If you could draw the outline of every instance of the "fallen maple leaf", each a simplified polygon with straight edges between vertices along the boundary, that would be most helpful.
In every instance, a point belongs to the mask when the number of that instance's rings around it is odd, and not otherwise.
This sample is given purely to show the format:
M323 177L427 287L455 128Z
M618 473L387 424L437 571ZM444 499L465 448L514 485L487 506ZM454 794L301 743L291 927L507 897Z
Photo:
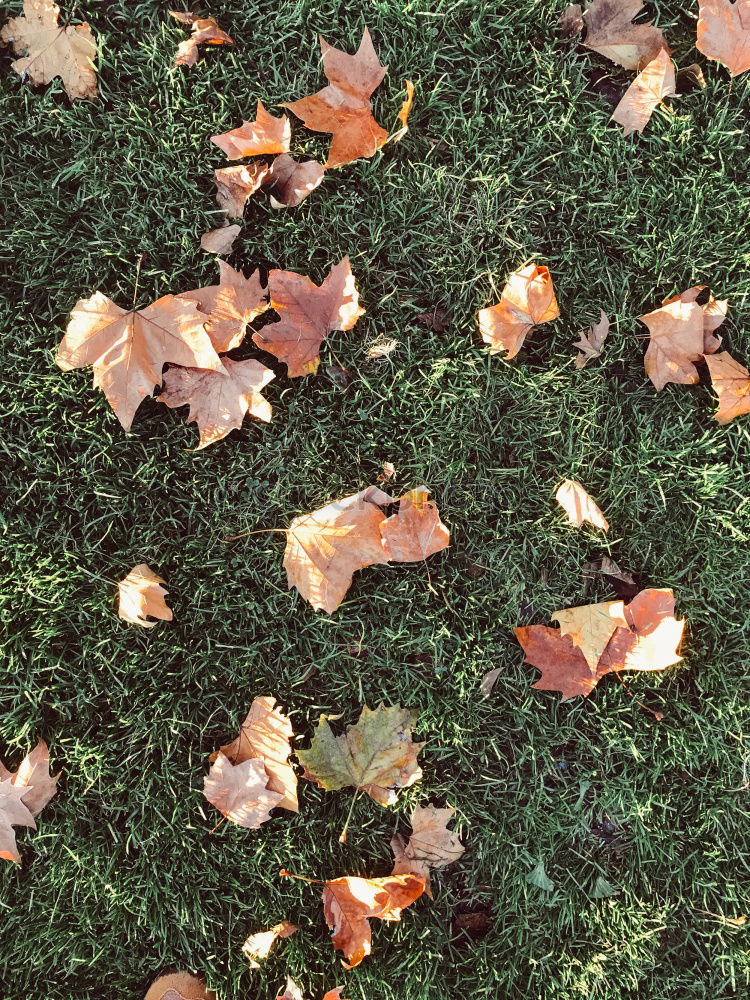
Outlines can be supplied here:
M159 585L165 581L154 573L147 564L140 564L135 566L125 578L118 583L118 593L119 597L118 614L125 621L149 628L153 627L157 622L148 621L148 617L169 621L173 620L173 614L164 601L167 591Z
M417 756L423 744L411 742L412 729L417 719L416 714L399 706L386 706L381 704L376 710L364 706L357 724L348 726L345 734L334 737L326 715L321 716L310 747L297 753L298 758L304 769L304 777L315 782L321 789L336 790L351 786L366 793L382 806L392 805L397 801L396 790L408 787L421 778L422 773L417 763Z
M561 635L570 637L574 645L581 650L592 673L595 673L605 649L616 629L620 628L627 629L628 623L624 616L624 605L622 601L610 601L596 604L580 606L554 612L549 616L559 624Z
M244 338L247 325L270 307L267 295L261 286L259 272L254 272L246 279L242 272L234 269L225 262L219 261L219 283L185 292L179 296L195 303L202 314L206 331L215 350L222 353L233 350L241 344Z
M56 362L65 371L92 365L94 369L94 386L102 389L125 430L129 430L138 406L162 381L163 364L170 362L184 366L219 370L222 364L203 326L205 319L194 303L181 296L166 295L144 309L124 311L99 291L87 299L80 300L72 311L65 335L58 348Z
M158 977L152 984L143 1000L216 1000L215 992L207 989L203 979L187 972L177 972Z
M10 772L0 761L0 858L17 862L21 860L16 843L14 826L24 826L36 829L35 818L55 795L59 776L51 776L49 770L49 751L46 743L41 739L36 746L23 760L15 772Z
M164 388L157 400L171 408L189 405L188 421L197 423L200 434L199 444L195 450L200 450L224 438L233 430L240 428L247 413L263 422L270 422L272 413L272 407L260 392L275 377L272 371L256 360L235 361L228 357L223 357L224 372L174 366L168 366L164 376Z
M227 225L208 231L201 236L200 243L201 248L206 252L218 255L225 255L231 253L233 249L235 241L241 230L241 225L233 224L235 225Z
M53 0L24 0L22 16L10 19L0 33L0 41L12 45L15 53L28 53L11 64L15 71L35 85L48 84L59 75L70 99L94 99L97 93L97 81L94 61L96 54L96 41L88 23L62 26L58 24L59 8Z
M238 159L248 156L289 152L291 133L290 121L287 116L275 117L268 113L260 100L258 100L255 121L251 122L243 121L242 126L231 131L211 137L211 141L221 149L229 159Z
M310 159L300 162L295 161L291 156L284 154L275 158L271 166L266 183L269 189L271 207L277 209L297 206L309 196L322 182L325 172L324 168L316 159Z
M728 68L733 77L750 69L750 0L699 0L699 12L696 48L709 58L719 61Z
M240 165L216 169L214 173L217 190L216 197L217 206L231 218L242 218L247 199L266 183L270 175L270 168L265 164L257 162L244 165Z
M698 305L696 299L705 286L695 286L676 296L666 299L661 307L638 318L649 328L650 340L644 359L645 371L658 391L663 389L667 383L694 384L700 380L694 363L703 359L704 355L714 353L722 341L712 333L725 320L727 301L717 301L711 296L705 306Z
M575 358L575 367L581 369L594 359L600 357L603 345L608 335L610 322L604 311L600 309L600 318L598 322L590 326L588 333L581 333L577 342L573 346L581 351Z
M36 830L36 824L30 810L21 801L27 789L15 786L9 778L0 782L0 859L20 862L21 858L16 843L14 826L25 826Z
M243 953L249 962L250 968L259 969L261 960L267 958L271 950L278 940L289 937L300 929L290 921L283 921L268 930L251 934L245 941L242 948Z
M275 705L275 699L268 695L255 698L241 727L240 734L232 743L221 747L219 752L224 754L233 765L252 759L262 759L267 775L269 789L282 795L279 806L293 812L298 812L297 777L288 760L291 753L290 741L294 735L290 721ZM218 752L210 758L212 762L218 757Z
M606 532L609 530L609 525L598 506L582 485L575 480L565 479L558 488L555 495L556 500L563 508L568 516L568 522L576 527L581 527L585 521Z
M346 969L352 969L371 953L371 928L368 920L374 918L392 921L401 920L401 912L421 896L425 889L425 879L416 875L406 874L373 879L348 876L325 882L323 888L323 903L325 920L332 931L332 941L334 948L343 952L348 961L342 963Z
M388 139L387 132L377 124L372 114L370 97L385 76L387 68L381 65L375 52L368 29L366 27L357 54L351 55L330 46L321 36L320 40L324 72L330 84L312 96L281 105L291 110L311 130L332 134L332 139L326 167L338 167L362 157L371 157Z
M429 500L429 490L422 486L408 492L400 498L398 511L381 523L380 530L391 560L401 562L419 561L449 546L450 540L449 530L441 521L436 504Z
M198 45L203 44L220 45L225 44L229 45L234 44L233 39L219 27L218 23L213 17L201 18L189 12L170 11L170 15L181 23L191 27L191 37L178 45L173 67L182 66L191 66L196 63L198 55Z
M252 335L255 344L288 365L288 377L298 377L316 373L320 363L319 347L332 330L349 331L365 311L361 306L347 255L340 263L332 267L321 286L317 286L307 277L293 272L274 270L269 272L268 285L271 306L280 316L280 321L266 326Z
M736 361L727 351L705 356L713 387L717 393L719 405L715 418L720 424L725 425L735 418L750 412L750 372Z
M637 594L631 602L623 607L624 626L615 627L605 645L593 671L581 649L574 642L570 634L565 634L560 630L539 625L516 627L515 634L525 653L525 661L540 669L541 676L533 686L538 689L560 691L564 701L577 695L588 696L604 674L625 669L644 671L663 670L683 659L677 652L684 628L684 620L674 619L674 595L669 589L646 589ZM601 644L603 637L585 633L585 625L576 637L592 654L597 644ZM573 609L581 623L585 609ZM566 612L556 612L553 617L564 616Z
M558 318L559 313L549 269L532 263L510 274L502 293L500 302L494 306L482 309L478 314L479 329L485 343L489 344L491 354L507 351L506 361L517 355L527 336L536 325Z
M663 102L664 97L677 95L674 66L666 51L662 49L657 56L646 65L630 86L615 109L611 119L621 124L625 137L635 131L642 132L656 107Z
M285 796L268 788L268 778L263 761L259 759L249 759L235 765L220 751L204 781L204 796L230 821L244 828L254 829L270 819L270 810L278 806Z
M442 868L457 861L464 854L464 849L457 834L446 827L455 815L455 809L449 807L441 809L430 804L426 807L415 806L410 821L413 830L408 841L396 834L391 841L391 847L394 854L394 865L392 874L397 875L410 873L423 877L426 883L425 890L431 897L429 878L431 870Z
M643 0L594 0L582 16L588 29L583 45L627 69L639 69L656 57L662 48L670 52L661 30L649 23L636 25L632 23L643 7Z

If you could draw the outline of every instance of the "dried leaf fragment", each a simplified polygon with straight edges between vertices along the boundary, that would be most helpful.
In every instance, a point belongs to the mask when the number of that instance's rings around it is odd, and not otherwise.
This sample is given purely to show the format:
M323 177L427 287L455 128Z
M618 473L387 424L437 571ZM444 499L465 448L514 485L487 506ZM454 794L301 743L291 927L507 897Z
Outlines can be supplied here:
M291 125L287 116L275 117L267 112L262 102L257 100L256 119L252 122L244 121L241 127L222 134L212 136L211 141L221 149L229 159L238 159L248 156L285 153L289 151L291 135Z
M235 765L220 751L204 781L204 795L228 820L244 828L254 829L270 819L270 810L279 805L284 796L267 787L268 778L263 761L259 759L249 759Z
M217 191L216 196L217 205L230 218L242 218L247 199L268 182L270 174L270 168L259 161L245 165L239 165L216 169L214 173Z
M173 620L173 614L164 601L168 591L159 585L166 581L156 575L146 563L136 565L125 578L118 583L118 593L119 597L118 614L125 621L149 628L153 627L157 622L147 620L149 617L167 621Z
M708 367L713 387L717 394L719 406L715 418L720 424L725 425L735 418L750 412L750 372L736 361L727 351L711 355L705 355L705 360Z
M178 45L173 67L182 66L192 66L196 63L198 55L198 48L199 44L228 45L234 44L233 39L220 28L214 17L201 18L189 12L169 11L170 15L181 23L191 27L191 37Z
M615 109L611 119L621 124L625 137L635 131L642 132L656 107L663 102L665 97L676 95L675 72L674 66L666 51L662 49L656 57L647 64L632 83Z
M225 262L219 261L219 283L181 293L180 297L195 303L202 314L206 331L216 352L228 352L239 346L243 341L247 325L269 308L268 298L260 283L259 271L255 271L248 278Z
M465 850L457 834L446 828L455 816L455 809L449 807L440 809L430 804L426 807L415 807L410 820L412 832L408 842L398 835L391 840L391 847L394 854L394 866L391 874L397 875L409 873L424 877L426 884L426 892L431 896L429 877L431 870L442 868L457 861L463 854Z
M568 516L568 523L580 528L585 521L606 532L610 529L608 523L599 507L581 484L575 480L565 479L558 488L555 495L557 501L563 508Z
M330 84L312 96L281 105L291 110L311 130L332 134L332 138L326 168L341 166L359 158L372 156L387 140L387 132L378 125L372 114L370 97L385 75L387 68L381 65L375 52L368 29L366 27L358 50L353 56L331 46L321 37L320 41L324 72Z
M304 777L315 782L321 789L336 790L351 786L366 793L382 806L392 805L397 801L396 790L410 786L421 777L422 772L417 763L417 756L422 746L412 741L412 731L417 719L416 714L398 705L386 706L381 704L375 711L364 706L357 724L348 726L345 734L334 736L326 715L321 716L310 747L296 755L304 768Z
M594 0L583 15L587 30L584 45L625 68L635 70L640 69L657 56L661 49L669 50L661 30L650 24L632 24L643 8L643 0Z
M419 561L449 546L450 540L449 530L441 521L436 504L429 500L429 490L422 486L408 492L400 498L398 511L382 523L380 529L391 560L399 562Z
M491 354L507 351L506 361L517 355L527 336L537 324L553 320L560 317L549 269L532 263L510 274L502 293L500 301L497 305L480 310L478 314L479 329L483 340L489 345Z
M267 958L271 950L278 940L291 936L300 929L290 921L283 921L268 930L249 935L242 947L242 952L249 962L250 968L259 969L261 960Z
M750 69L750 0L699 0L699 12L696 48L709 58L719 61L728 68L733 77Z
M200 243L200 248L206 252L218 255L225 255L231 253L234 247L234 243L241 230L241 225L233 224L235 225L227 225L208 231L201 236Z
M271 207L276 209L299 206L321 183L325 173L324 167L315 159L309 159L301 162L295 161L290 155L284 154L277 157L272 163L267 181L269 189Z
M415 91L413 82L407 79L404 83L406 90L406 96L397 117L401 124L401 128L399 129L389 137L389 141L394 142L400 141L408 131L408 121L413 105L414 95Z
M153 982L146 994L144 1000L216 1000L215 992L207 989L203 979L185 971L161 976Z
M94 99L97 95L97 81L94 61L96 54L96 41L87 22L76 26L58 24L59 8L53 0L24 0L24 15L9 20L0 33L0 41L12 45L14 52L27 54L12 63L12 68L23 77L27 76L33 85L48 84L59 75L70 99Z
M483 697L487 698L491 693L502 669L501 667L496 667L485 673L480 682L479 688Z
M575 367L579 369L583 368L591 361L601 356L603 345L607 338L609 330L610 322L604 311L600 309L600 318L598 322L590 326L588 333L581 333L578 341L573 346L581 352L575 357Z
M558 21L562 37L568 38L578 34L583 31L584 25L583 12L580 4L569 4L562 13Z

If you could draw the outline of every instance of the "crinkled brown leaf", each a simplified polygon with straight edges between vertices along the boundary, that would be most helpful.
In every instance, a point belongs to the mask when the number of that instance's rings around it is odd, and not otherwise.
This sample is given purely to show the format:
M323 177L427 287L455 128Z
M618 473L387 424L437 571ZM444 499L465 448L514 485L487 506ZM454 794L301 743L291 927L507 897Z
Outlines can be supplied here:
M406 493L399 499L399 510L381 524L380 529L391 560L399 562L419 561L449 546L450 540L449 530L441 521L436 504L429 500L429 491L424 487L419 487Z
M147 992L144 1000L216 1000L215 992L207 989L203 979L190 973L184 972L177 972L158 977L151 986Z
M269 188L271 206L276 209L299 206L321 183L325 173L324 167L315 159L309 159L301 162L295 161L290 155L284 154L273 160L266 183Z
M322 343L332 330L349 331L365 311L359 304L358 294L347 256L338 264L332 267L322 285L317 287L309 278L293 272L274 270L269 273L268 286L271 307L280 315L280 322L267 325L252 335L255 344L287 364L289 377L297 377L316 373L320 362L319 352Z
M283 795L278 807L294 812L298 812L297 777L289 761L291 750L290 741L294 735L290 720L275 705L275 699L268 695L255 698L241 727L240 734L232 743L221 747L220 751L235 765L251 758L263 760L268 778L268 788ZM211 761L216 759L218 753L211 756Z
M581 333L577 342L572 345L580 350L575 359L575 366L579 369L583 368L591 361L601 356L603 345L607 338L609 330L610 322L604 311L600 309L600 318L598 322L591 325L587 333Z
M268 113L260 100L257 100L256 119L252 122L244 121L242 126L231 131L211 137L211 141L221 149L229 159L238 159L247 156L284 153L288 152L290 146L291 128L289 119L284 115L278 118Z
M244 828L254 829L270 819L270 810L279 805L284 795L267 788L268 778L263 760L249 759L235 765L220 751L204 781L204 795L228 820Z
M527 336L536 325L559 318L559 311L549 270L545 267L532 263L510 274L502 293L500 301L497 305L480 310L478 314L479 329L483 340L489 345L491 354L507 351L506 361L517 355Z
M633 20L639 15L643 8L643 0L594 0L583 15L587 30L584 45L625 68L633 70L640 69L656 57L661 49L670 51L661 31L650 23L632 24Z
M191 66L196 63L198 55L198 48L199 44L222 45L229 45L234 44L233 39L220 28L215 18L211 17L202 18L188 12L169 11L170 15L181 23L191 27L191 37L179 44L172 67L183 66Z
M642 132L656 107L663 102L665 97L676 95L675 74L674 65L665 50L661 50L657 56L646 65L630 86L615 109L611 118L623 127L625 137L635 131Z
M226 437L232 430L240 428L247 413L264 422L271 421L272 407L260 392L275 377L272 371L256 360L233 361L230 357L223 357L223 371L168 366L164 376L164 388L157 400L171 408L189 405L188 422L196 422L200 433L200 440L196 450L200 450Z
M181 296L166 295L144 309L124 311L99 291L87 299L80 300L73 309L64 338L58 348L56 362L65 371L92 365L94 369L94 386L102 389L125 430L129 430L138 406L162 381L162 370L165 363L216 370L221 369L221 362L204 328L205 317L193 302Z
M168 591L159 585L165 581L151 570L147 564L140 564L135 566L125 578L118 583L118 616L128 622L149 628L153 627L157 622L147 620L150 617L168 621L173 620L173 614L164 601Z
M243 341L247 325L270 307L267 294L261 286L259 272L255 271L248 278L225 262L219 261L219 283L182 293L180 297L195 303L200 311L211 343L217 352L228 352L239 346Z
M241 230L241 226L236 224L231 225L225 225L209 231L205 233L201 236L200 243L201 249L206 252L218 255L225 255L231 253L234 247L235 241Z
M576 527L581 527L584 522L588 522L595 527L607 532L609 529L609 525L597 504L580 483L574 480L565 479L558 488L555 495L556 500L564 509L568 517L568 522Z
M254 162L246 165L239 165L216 169L214 173L217 191L216 196L217 206L231 218L242 218L247 199L268 182L270 175L270 169L266 164L259 162Z
M27 790L22 794L23 803L35 818L56 794L59 775L51 776L49 768L50 760L48 746L44 740L40 740L34 749L28 753L15 772L9 772L0 761L0 780L11 779L13 785Z
M410 873L423 877L426 882L426 891L431 896L429 877L431 870L442 868L457 861L464 854L464 849L457 834L446 828L455 816L455 809L449 807L440 809L430 804L426 807L415 806L410 820L412 832L408 842L397 834L391 841L391 847L394 854L394 865L392 874L397 875Z
M311 130L333 134L326 167L338 167L362 157L370 157L387 141L387 132L377 124L372 114L370 97L385 75L387 68L381 65L375 52L368 29L366 27L358 50L353 56L331 46L321 37L323 70L329 82L328 86L311 96L282 105L292 111Z
M750 69L750 0L699 0L699 15L697 29L697 49L709 58L719 61L728 68L733 77Z
M645 371L658 391L663 389L667 383L694 384L700 380L695 364L706 354L714 353L720 345L722 339L713 335L726 317L727 304L726 300L718 301L712 295L703 307L695 301L705 286L695 286L676 296L666 299L661 307L638 318L649 328L650 340L644 359Z
M288 937L297 932L300 928L288 921L283 921L268 930L249 935L245 941L242 948L243 955L248 959L250 968L259 969L261 961L267 958L271 950L278 940Z
M562 13L558 21L560 28L561 35L564 37L571 37L580 33L584 27L583 12L580 4L569 4Z
M70 99L94 99L97 94L97 81L94 61L96 54L96 41L88 24L60 26L58 20L60 10L54 0L24 0L24 15L10 19L0 33L0 41L12 45L14 52L27 54L12 63L12 68L35 85L46 85L59 76Z
M14 785L11 778L0 781L0 858L7 860L19 862L21 858L17 847L14 826L25 826L36 830L36 825L32 813L22 800L27 789L21 786Z
M750 412L750 372L736 361L727 351L705 356L713 386L718 396L719 408L714 418L723 426L735 418Z

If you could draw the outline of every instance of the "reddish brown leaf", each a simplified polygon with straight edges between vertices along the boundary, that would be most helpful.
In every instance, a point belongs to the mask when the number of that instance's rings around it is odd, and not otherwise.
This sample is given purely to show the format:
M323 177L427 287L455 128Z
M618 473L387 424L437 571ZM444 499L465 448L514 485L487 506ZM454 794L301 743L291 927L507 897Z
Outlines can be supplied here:
M202 314L206 331L216 352L228 352L239 346L244 339L246 326L270 307L266 292L261 288L259 272L255 271L247 278L225 262L219 261L219 283L182 293L180 297L194 302Z
M204 251L218 255L225 255L231 253L233 249L235 241L241 230L241 225L227 225L208 231L201 236L200 245Z
M147 992L144 1000L216 1000L215 992L207 989L203 979L186 972L179 972L161 976L153 983Z
M625 137L635 131L642 132L656 107L663 102L664 97L676 95L675 76L674 65L665 50L661 50L657 56L647 64L630 86L617 106L611 119L621 124Z
M267 788L268 778L263 761L259 759L248 759L234 766L223 753L219 753L208 774L204 779L204 795L228 820L245 828L254 829L270 819L270 810L279 805L284 796Z
M643 9L643 0L594 0L583 15L587 30L584 45L627 69L640 69L656 57L661 49L670 51L661 31L650 23L634 25L633 21Z
M503 290L500 301L497 305L480 310L478 314L479 329L485 343L489 344L491 354L507 351L506 361L517 355L527 336L536 325L559 318L559 311L549 270L545 267L532 263L511 274Z
M217 169L214 173L217 190L216 197L217 206L231 218L241 218L248 198L269 181L270 169L266 164L255 162L245 165L240 165Z
M750 0L699 0L699 13L696 48L709 58L719 61L728 68L733 77L750 69Z
M441 522L436 504L429 500L429 491L424 487L419 487L406 493L400 498L398 511L381 524L380 529L391 560L398 562L410 562L423 560L448 546L450 541L449 529Z
M173 612L166 606L165 597L169 592L159 585L165 581L156 575L146 563L135 566L125 578L118 583L118 615L127 622L149 628L155 625L156 621L148 621L149 617L167 621L173 620Z
M713 386L718 396L719 408L714 418L722 425L729 423L732 419L750 412L750 372L725 351L717 354L705 356Z
M592 674L581 651L575 647L569 636L563 636L558 629L540 625L515 627L514 632L525 653L525 661L537 667L541 672L541 676L532 687L537 689L559 691L564 701L577 695L588 696L595 686L598 678Z
M326 167L338 167L362 157L372 156L387 140L387 132L378 125L372 115L370 97L385 75L387 68L381 65L376 54L367 27L357 53L350 55L331 46L321 37L323 69L330 84L311 97L284 104L312 130L333 134Z
M266 183L269 187L271 207L276 208L295 207L307 198L322 182L325 171L322 165L316 160L312 159L301 162L295 161L291 156L284 154L274 160Z
M198 45L203 44L220 45L225 44L229 45L234 44L233 39L219 27L218 23L213 17L201 18L189 12L169 11L172 16L181 23L191 27L191 37L179 44L172 67L183 66L191 66L196 63L198 55Z
M283 115L277 118L268 113L260 100L258 100L255 121L251 122L243 121L242 126L231 131L211 137L211 141L216 144L231 160L253 155L287 153L290 145L291 129L289 119Z

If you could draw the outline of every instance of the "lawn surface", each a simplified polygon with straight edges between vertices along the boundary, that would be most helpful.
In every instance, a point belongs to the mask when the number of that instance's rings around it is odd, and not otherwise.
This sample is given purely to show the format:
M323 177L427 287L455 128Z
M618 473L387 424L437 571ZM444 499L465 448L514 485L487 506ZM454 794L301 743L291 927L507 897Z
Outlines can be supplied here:
M748 911L747 663L750 419L720 428L708 385L654 391L643 371L644 333L636 318L676 291L701 282L731 301L724 343L745 365L750 358L750 73L736 79L694 50L696 2L652 4L680 65L700 60L709 85L656 112L643 137L625 140L608 116L632 75L556 37L561 2L228 2L211 9L238 45L209 51L191 71L169 71L174 48L186 34L160 3L84 0L74 17L89 20L101 43L100 101L68 103L58 83L35 92L3 63L5 229L2 244L9 304L4 311L2 614L0 755L12 765L42 736L64 776L36 831L18 830L23 863L0 868L2 1000L140 999L158 970L201 969L223 1000L273 999L290 973L312 1000L339 982L352 1000L452 1000L456 998L706 1000L745 995L750 977L747 931L731 922ZM418 87L409 136L331 175L299 209L274 213L263 195L251 200L233 266L287 267L319 280L348 252L367 313L351 333L332 335L319 376L291 382L280 365L267 394L275 409L270 426L252 422L202 453L184 414L147 400L126 435L86 371L62 373L53 357L73 304L98 288L127 308L142 254L138 304L216 281L216 261L198 249L199 234L217 224L211 171L226 162L208 137L252 117L258 96L272 109L322 86L316 34L353 52L366 22L389 73L375 97L376 117L393 124L407 75ZM390 810L359 800L346 847L337 842L352 793L325 793L304 781L299 816L283 813L255 832L224 824L200 794L209 752L229 740L256 694L277 696L306 746L319 712L342 713L342 726L382 700L419 709L424 777ZM628 677L631 694L666 716L659 724L610 675L587 701L537 691L511 627L548 620L551 610L614 596L600 579L584 590L584 563L606 552L645 585L673 587L688 626L683 663L661 675ZM451 548L421 565L376 566L361 572L336 615L316 613L285 585L282 535L259 535L227 546L225 535L287 525L293 516L373 483L385 459L397 465L397 491L426 482L452 532ZM278 877L281 867L315 878L389 873L389 839L417 802L455 805L467 853L398 924L375 923L373 956L346 974L330 944L316 887ZM563 318L538 330L515 362L490 357L476 335L475 310L496 300L507 273L532 258L551 267ZM143 560L166 578L176 619L146 632L114 615L114 582ZM552 494L565 475L584 482L613 525L609 535L567 527ZM240 951L244 936L283 919L302 925L259 972L249 972ZM601 361L575 371L571 343L604 307L614 323ZM477 942L455 933L454 916L471 910L487 912L490 932ZM416 318L438 305L454 314L447 331L427 330ZM324 367L339 361L357 376L343 394ZM503 668L491 698L479 699L479 678L495 665ZM294 147L323 152L327 141L297 128ZM385 361L368 360L366 348L388 338L399 343ZM525 879L541 860L554 888L546 892ZM616 891L600 899L599 876Z

